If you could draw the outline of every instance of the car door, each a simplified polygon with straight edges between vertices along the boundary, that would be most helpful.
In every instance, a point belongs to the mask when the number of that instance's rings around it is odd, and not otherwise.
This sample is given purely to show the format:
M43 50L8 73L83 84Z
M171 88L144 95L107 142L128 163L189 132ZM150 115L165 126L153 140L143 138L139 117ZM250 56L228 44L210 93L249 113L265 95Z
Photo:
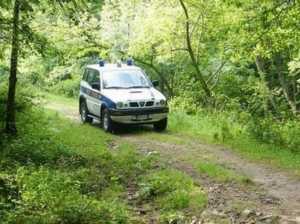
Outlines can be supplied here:
M91 87L89 83L88 84L88 79L90 70L87 68L86 68L83 75L82 79L80 83L80 94L86 99L86 103L89 110L90 107L89 102L90 102L89 98L89 94Z
M100 91L101 87L100 80L100 76L99 71L98 71L94 69L88 69L87 82L89 86L88 91L87 103L89 112L94 115L100 117L100 96L101 98Z

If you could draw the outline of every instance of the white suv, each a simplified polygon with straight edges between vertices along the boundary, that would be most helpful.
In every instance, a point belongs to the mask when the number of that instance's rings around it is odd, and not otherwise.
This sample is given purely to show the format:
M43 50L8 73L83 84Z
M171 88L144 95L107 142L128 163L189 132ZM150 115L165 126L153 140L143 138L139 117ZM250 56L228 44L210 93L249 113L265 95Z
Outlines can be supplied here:
M105 64L104 61L100 61L99 64L89 65L86 68L80 84L79 110L82 122L87 122L91 123L94 119L100 120L102 124L103 129L108 132L113 132L118 123L129 124L153 124L156 131L162 131L166 129L167 125L167 117L169 110L167 105L165 96L153 87L158 85L157 81L151 82L142 69L133 65L132 60L128 60L126 64L119 63L117 64Z

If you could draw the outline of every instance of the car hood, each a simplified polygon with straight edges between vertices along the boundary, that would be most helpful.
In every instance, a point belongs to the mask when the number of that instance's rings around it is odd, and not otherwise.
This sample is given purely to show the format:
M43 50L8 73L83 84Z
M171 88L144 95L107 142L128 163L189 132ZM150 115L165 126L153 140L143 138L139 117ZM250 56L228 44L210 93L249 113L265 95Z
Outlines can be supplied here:
M141 100L165 100L165 99L164 95L154 88L139 88L137 89L103 89L101 93L106 97L110 99L115 103L120 102L140 101Z

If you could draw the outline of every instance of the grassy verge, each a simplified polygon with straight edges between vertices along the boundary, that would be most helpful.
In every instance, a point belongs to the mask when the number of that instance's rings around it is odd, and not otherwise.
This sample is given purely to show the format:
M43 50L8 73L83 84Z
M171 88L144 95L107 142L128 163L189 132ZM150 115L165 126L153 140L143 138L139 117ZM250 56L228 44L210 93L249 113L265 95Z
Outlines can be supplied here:
M63 103L65 105L72 107L77 107L77 99L73 98L69 98L62 96L57 95L49 93L50 92L42 92L42 95L45 100L51 102L56 102Z
M172 112L170 115L169 129L170 133L178 135L184 135L194 140L200 139L208 143L219 144L225 145L234 151L249 159L270 164L274 166L288 170L295 174L300 176L300 154L291 151L275 145L261 143L258 141L248 136L243 129L242 125L221 115L217 116L216 114L202 114L191 116L181 112Z
M147 223L143 218L135 212L137 204L140 208L150 204L150 212L158 213L157 218L161 223L167 223L171 220L178 219L187 220L194 215L199 214L206 203L206 195L199 187L195 186L191 178L181 172L164 168L153 155L144 156L138 153L133 146L119 141L117 147L113 144L117 137L104 133L97 127L86 125L77 124L50 111L39 109L31 109L18 114L18 121L19 133L17 138L10 138L6 136L1 136L0 171L0 219L2 223L49 223L53 224L60 223ZM129 193L135 195L133 200L128 198Z
M197 171L202 174L206 174L207 176L216 180L220 182L233 182L242 183L246 184L251 183L251 180L245 176L238 174L234 171L218 164L212 162L206 161L200 161L202 162L197 162L194 166Z

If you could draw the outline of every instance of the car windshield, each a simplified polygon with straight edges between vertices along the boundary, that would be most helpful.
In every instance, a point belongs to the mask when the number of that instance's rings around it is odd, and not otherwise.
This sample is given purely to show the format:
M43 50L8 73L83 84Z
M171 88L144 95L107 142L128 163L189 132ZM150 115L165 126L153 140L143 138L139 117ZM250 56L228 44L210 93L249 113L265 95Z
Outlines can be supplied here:
M118 88L122 89L126 88L148 88L151 86L151 82L148 79L142 72L138 70L133 70L123 71L114 70L116 71L107 71L103 73L103 87L106 89L114 88L118 89Z

